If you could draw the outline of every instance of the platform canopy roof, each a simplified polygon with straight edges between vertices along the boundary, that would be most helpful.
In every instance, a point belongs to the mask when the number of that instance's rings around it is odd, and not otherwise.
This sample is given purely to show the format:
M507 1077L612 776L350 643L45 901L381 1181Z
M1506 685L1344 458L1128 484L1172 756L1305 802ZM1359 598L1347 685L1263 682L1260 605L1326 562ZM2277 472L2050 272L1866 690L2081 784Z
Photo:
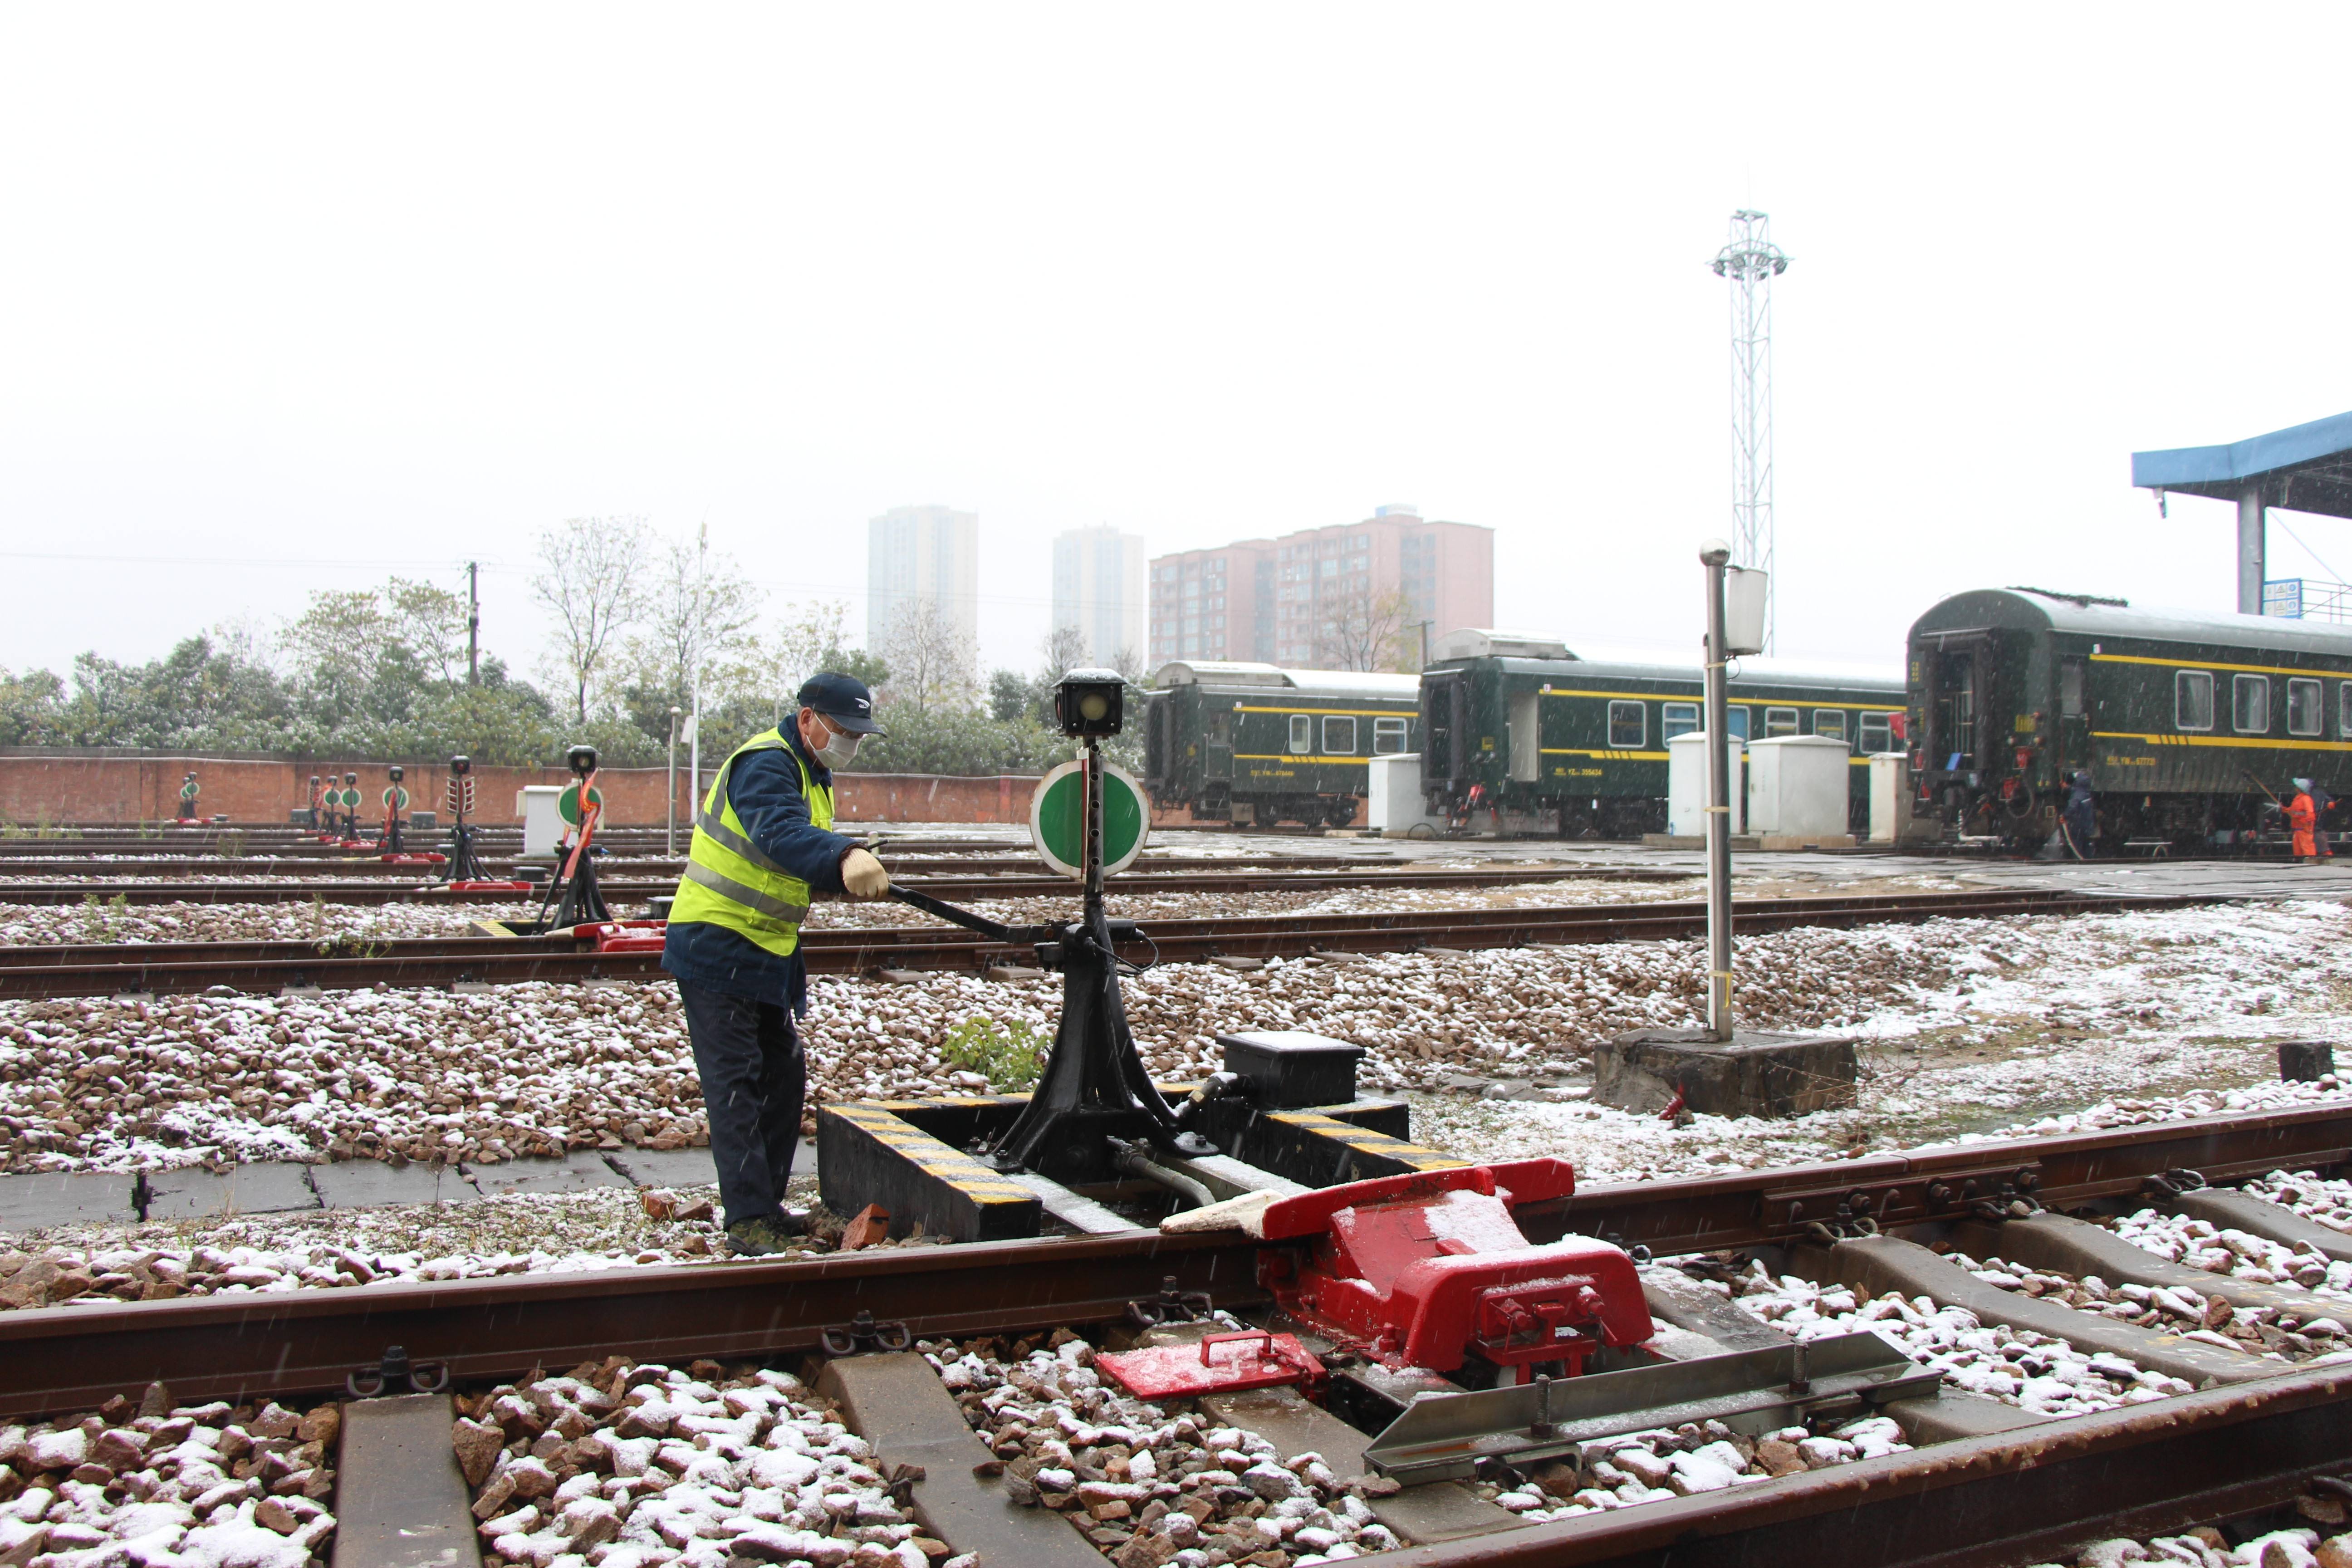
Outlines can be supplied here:
M2133 486L2229 500L2239 500L2251 481L2261 481L2264 505L2336 517L2352 517L2352 412L2225 445L2134 453Z

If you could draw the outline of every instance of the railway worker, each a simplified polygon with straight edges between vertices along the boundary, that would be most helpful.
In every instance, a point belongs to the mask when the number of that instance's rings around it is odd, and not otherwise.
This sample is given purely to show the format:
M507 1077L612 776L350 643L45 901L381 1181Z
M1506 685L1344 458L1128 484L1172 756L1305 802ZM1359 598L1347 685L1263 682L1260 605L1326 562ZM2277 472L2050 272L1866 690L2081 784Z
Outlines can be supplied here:
M2069 794L2062 814L2062 826L2067 844L2078 859L2089 859L2096 831L2095 798L2088 771L2077 771L2073 776Z
M2297 777L2290 782L2295 793L2285 804L2285 816L2292 834L2292 851L2298 863L2316 864L2315 829L2317 808L2312 795L2312 780Z
M179 817L183 820L194 820L197 816L200 787L196 773L191 770L184 776L179 794Z
M2333 858L2328 817L2335 801L2330 794L2316 780L2305 781L2305 791L2312 798L2314 805L2314 831L2316 852L2320 859Z
M800 688L796 717L746 742L722 763L698 810L688 858L669 917L662 965L677 979L704 1099L730 1245L740 1256L772 1255L806 1228L804 1217L787 1214L782 1204L799 1138L805 1084L804 1060L794 1021L807 1010L804 965L798 951L798 930L813 895L823 892L871 900L887 895L890 882L881 863L850 838L835 834L831 769L848 763L864 735L884 733L873 720L870 692L847 675L820 671Z

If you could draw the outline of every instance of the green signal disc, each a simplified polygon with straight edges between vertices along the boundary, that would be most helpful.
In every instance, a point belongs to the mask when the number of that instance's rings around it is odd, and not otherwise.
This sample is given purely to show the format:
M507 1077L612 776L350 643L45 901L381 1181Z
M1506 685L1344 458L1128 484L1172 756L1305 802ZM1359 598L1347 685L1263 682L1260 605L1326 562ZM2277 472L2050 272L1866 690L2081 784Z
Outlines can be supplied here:
M558 800L559 813L565 824L578 826L581 818L578 784L565 786ZM590 802L600 809L605 802L601 790L592 788L589 793Z
M1085 764L1081 759L1057 765L1041 780L1031 800L1030 824L1033 844L1050 868L1076 879L1084 876L1084 837ZM1149 835L1149 798L1132 776L1117 765L1105 763L1104 856L1106 875L1115 874L1129 866L1139 853Z
M383 804L388 807L402 810L407 809L411 799L410 793L403 786L391 786L384 790L382 796Z

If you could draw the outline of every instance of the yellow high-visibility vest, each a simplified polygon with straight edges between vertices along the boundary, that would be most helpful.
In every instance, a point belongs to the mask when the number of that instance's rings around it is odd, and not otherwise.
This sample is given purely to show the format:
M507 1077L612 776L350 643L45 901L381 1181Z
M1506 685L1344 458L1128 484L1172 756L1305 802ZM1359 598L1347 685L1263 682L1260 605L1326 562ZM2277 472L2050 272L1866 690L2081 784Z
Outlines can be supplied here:
M673 923L703 922L726 927L780 957L796 952L799 924L805 918L811 897L809 884L782 869L751 842L727 797L726 788L734 762L753 752L791 749L779 726L752 738L730 754L721 765L697 815L689 854L668 918ZM831 789L814 783L805 761L793 752L814 826L829 831L835 818Z

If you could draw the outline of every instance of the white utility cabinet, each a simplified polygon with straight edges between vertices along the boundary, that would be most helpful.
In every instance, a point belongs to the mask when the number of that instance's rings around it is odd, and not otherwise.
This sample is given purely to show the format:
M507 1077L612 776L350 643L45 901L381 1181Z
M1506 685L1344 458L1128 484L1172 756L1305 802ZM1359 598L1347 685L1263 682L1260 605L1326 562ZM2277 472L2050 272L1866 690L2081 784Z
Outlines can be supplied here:
M1873 754L1869 758L1869 842L1893 844L1901 841L1903 816L1908 805L1908 753L1897 752Z
M1841 836L1849 832L1850 752L1844 741L1817 735L1791 735L1751 742L1748 748L1748 799L1749 832L1778 836Z
M1666 742L1669 762L1667 832L1670 836L1705 837L1709 737L1700 730L1675 736ZM1729 753L1730 790L1729 832L1735 836L1747 832L1742 761L1738 736L1727 737L1725 749Z
M1444 820L1427 814L1421 786L1421 757L1419 753L1394 753L1369 758L1368 826L1383 837L1408 837L1416 827L1425 827L1432 833L1444 829Z
M553 785L524 785L518 793L518 810L523 820L523 857L554 857L565 828L558 805L564 786Z

